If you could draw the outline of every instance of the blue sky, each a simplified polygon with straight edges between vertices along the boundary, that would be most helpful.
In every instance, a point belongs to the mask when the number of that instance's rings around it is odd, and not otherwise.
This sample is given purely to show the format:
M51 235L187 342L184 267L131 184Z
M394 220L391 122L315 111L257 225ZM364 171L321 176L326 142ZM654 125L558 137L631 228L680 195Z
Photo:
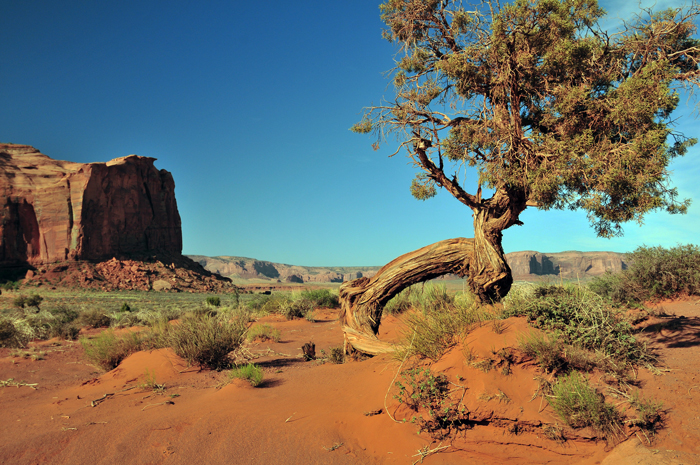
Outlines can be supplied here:
M381 265L404 253L442 239L473 236L471 211L445 193L424 202L413 199L408 191L414 170L402 155L388 158L395 148L391 143L373 152L370 137L353 134L347 129L361 117L362 108L391 95L383 73L392 67L396 48L382 39L377 0L327 1L320 0L251 2L233 1L0 1L0 102L0 141L32 145L53 158L81 162L97 162L132 154L157 158L156 167L173 172L183 228L184 254L235 255L301 265ZM611 240L597 238L583 212L540 212L529 208L520 218L526 225L504 231L505 252L528 250L546 252L608 250L626 252L644 244L669 246L696 242L700 228L700 147L696 147L670 167L681 196L696 199L686 216L651 213L643 226L627 224L624 237ZM680 108L678 130L697 136L700 125L691 103ZM600 1L611 14L610 27L638 5L628 1ZM685 2L657 0L656 7L677 6Z

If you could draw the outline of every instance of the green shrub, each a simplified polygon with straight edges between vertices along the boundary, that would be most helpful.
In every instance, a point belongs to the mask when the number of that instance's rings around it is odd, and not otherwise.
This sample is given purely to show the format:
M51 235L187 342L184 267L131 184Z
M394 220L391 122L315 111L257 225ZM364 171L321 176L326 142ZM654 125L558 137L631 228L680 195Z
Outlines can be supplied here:
M19 290L20 286L20 282L18 281L6 281L6 282L2 284L1 288L4 290L9 291L14 291Z
M75 310L71 309L64 305L48 310L56 319L58 323L70 323L74 321L79 318L80 314Z
M404 334L402 344L404 349L396 352L397 357L403 357L408 350L408 355L417 355L435 360L439 359L447 349L456 343L459 337L466 333L472 324L483 319L479 308L474 302L473 296L468 295L452 296L448 294L444 285L440 286L427 284L421 294L412 298L419 311L409 314L405 321L408 329Z
M106 371L112 370L118 366L121 361L133 353L140 351L147 347L149 343L149 334L140 332L129 332L118 337L115 335L114 331L110 329L105 331L93 338L89 339L85 337L81 338L80 342L84 349L86 356L93 364Z
M591 427L608 438L613 437L621 432L621 415L613 406L605 402L604 396L590 386L583 376L575 371L558 379L551 387L552 393L548 400L554 410L566 424L573 428Z
M220 297L216 296L209 296L207 297L206 298L206 305L214 307L218 307L221 306L221 302Z
M337 308L340 306L338 296L334 294L328 289L309 289L301 292L301 299L310 301L313 308Z
M65 340L74 340L78 337L80 330L77 326L69 323L65 323L52 327L51 337L58 337Z
M525 316L532 325L541 329L557 333L562 342L584 349L598 351L616 359L634 362L647 361L652 358L645 345L635 338L633 328L621 311L611 307L601 297L585 287L572 285L558 286L541 285L539 286L522 286L515 292L511 292L504 300L505 314L511 316Z
M240 346L248 323L247 315L241 314L231 319L203 316L186 316L177 325L165 325L160 336L162 345L172 347L177 355L186 359L188 363L219 370L227 368L231 365L229 354Z
M229 379L239 378L248 380L254 388L262 384L264 376L262 369L253 363L237 367L231 370L229 374Z
M89 310L83 311L78 320L81 325L93 328L97 328L108 327L111 325L112 321L111 317L107 315L102 311L93 308Z
M628 268L620 273L607 275L594 279L589 286L597 293L609 299L615 303L642 303L648 300L654 300L672 297L678 295L695 295L700 293L700 250L698 246L688 244L667 249L662 247L640 247L626 257L629 262Z
M464 406L458 409L450 397L450 385L445 375L441 374L434 375L428 368L414 368L402 372L400 381L394 382L399 391L394 397L402 404L406 404L414 412L425 411L428 415L426 419L422 414L411 419L417 422L421 431L427 431L433 439L442 439L450 435L453 430L459 427L462 421L469 417Z
M548 336L542 333L534 332L530 332L519 337L519 346L523 353L535 359L540 367L546 372L551 372L562 369L566 364L562 351L562 346L555 336Z
M126 312L132 312L132 310L128 303L124 302L121 307L120 306L119 312L123 313Z
M15 321L12 319L4 317L0 317L0 347L13 348L21 348L26 347L26 345L31 339L31 334L25 331L23 331L15 325Z
M337 364L341 364L345 362L345 352L342 346L338 346L336 347L331 347L329 350L329 354L328 359L333 363Z

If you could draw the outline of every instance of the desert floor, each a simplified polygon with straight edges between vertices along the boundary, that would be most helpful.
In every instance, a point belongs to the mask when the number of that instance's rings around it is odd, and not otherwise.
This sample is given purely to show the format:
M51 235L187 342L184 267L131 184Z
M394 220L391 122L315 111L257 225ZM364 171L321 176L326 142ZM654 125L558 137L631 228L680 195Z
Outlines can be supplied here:
M246 353L265 370L265 384L254 389L246 380L229 381L225 374L189 367L169 349L135 353L107 374L89 364L79 343L53 340L31 344L45 354L43 361L11 356L11 349L0 349L0 406L0 464L127 464L181 464L200 463L255 464L396 464L509 463L700 464L700 304L697 299L660 303L667 315L644 321L646 338L659 350L661 374L639 369L638 378L643 395L664 403L665 425L650 442L639 433L608 444L586 430L568 434L563 444L543 437L542 424L559 422L545 402L536 396L538 370L534 363L519 359L508 376L476 369L464 363L466 347L475 358L504 347L517 347L517 333L529 330L523 319L507 319L505 330L497 335L488 324L475 330L430 367L454 381L474 418L450 439L434 440L410 421L412 413L394 399L396 374L414 363L397 360L388 355L340 364L302 359L301 345L312 340L318 352L342 345L343 338L336 311L317 309L315 322L268 316L261 319L279 329L283 335L279 343L249 343ZM401 331L401 321L389 315L381 324L380 339L395 340ZM146 380L154 378L162 390L144 386ZM427 451L445 446L440 452L421 457Z

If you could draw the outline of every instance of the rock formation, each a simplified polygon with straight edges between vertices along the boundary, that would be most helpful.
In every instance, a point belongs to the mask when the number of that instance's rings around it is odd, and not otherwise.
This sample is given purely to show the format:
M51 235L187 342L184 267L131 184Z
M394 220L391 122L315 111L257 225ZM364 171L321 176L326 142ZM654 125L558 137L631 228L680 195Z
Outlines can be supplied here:
M546 254L530 251L507 253L506 258L515 279L527 279L542 276L550 275L565 278L569 278L598 276L604 274L608 271L617 272L626 269L627 265L624 260L624 254L612 252L580 252L574 251Z
M209 271L236 279L297 283L302 281L306 283L340 283L364 277L372 278L381 267L306 267L262 261L249 258L221 256L215 257L197 256L193 255L188 256ZM515 278L521 280L536 280L543 276L549 276L567 278L582 278L602 275L607 271L618 272L626 268L623 254L611 252L566 252L547 254L531 251L506 253L506 260L511 268ZM448 274L437 279L461 279L455 275Z
M0 232L0 264L28 264L34 266L68 260L93 260L154 255L160 253L179 256L182 249L181 222L175 199L173 176L168 172L154 168L154 158L132 155L107 162L82 164L52 159L28 145L0 144L0 193L2 197Z

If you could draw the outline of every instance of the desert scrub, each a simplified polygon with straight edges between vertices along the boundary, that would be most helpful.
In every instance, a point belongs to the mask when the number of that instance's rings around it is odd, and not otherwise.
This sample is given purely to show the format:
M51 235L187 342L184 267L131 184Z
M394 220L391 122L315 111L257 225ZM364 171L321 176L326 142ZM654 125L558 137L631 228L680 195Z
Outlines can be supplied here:
M29 308L33 307L39 309L40 305L44 298L37 294L32 294L34 295L26 296L20 295L13 300L13 306L24 309L25 308Z
M621 415L614 406L606 402L604 396L595 390L580 373L574 372L559 378L556 383L551 385L551 394L547 398L553 409L567 425L573 428L590 427L607 438L616 437L621 431Z
M31 340L33 335L31 331L27 331L27 328L22 326L19 319L7 317L0 317L0 347L11 348L23 348Z
M249 341L256 341L254 340L279 342L281 335L280 331L274 328L268 324L260 324L251 326L246 334L246 339Z
M251 363L251 364L242 365L242 366L233 368L229 373L229 379L233 379L238 378L248 380L254 388L262 384L264 376L262 369L256 365Z
M416 297L414 301L419 303L419 307L413 307L416 311L409 313L405 319L408 329L404 333L401 348L395 352L395 356L399 358L416 355L434 360L438 360L448 348L455 344L461 336L465 334L474 323L484 318L481 311L474 301L473 296L465 294L458 297L449 295L444 286L429 284L425 285L420 298Z
M133 353L152 347L151 334L146 332L129 332L119 336L115 335L113 330L109 329L92 338L84 337L80 338L80 342L84 349L87 358L96 366L106 371L112 370L118 366L121 361Z
M678 295L696 295L700 293L700 248L695 245L687 244L668 249L661 247L639 247L633 252L626 255L629 264L627 269L615 274L608 274L593 280L589 285L591 289L615 303L619 304L642 303L648 300L655 300L672 297Z
M216 296L208 296L205 301L206 305L209 306L216 307L220 307L221 305L221 301L220 297Z
M111 326L112 320L109 315L102 311L95 308L91 308L93 309L86 310L81 313L78 321L81 325L93 328L105 328Z
M600 352L617 360L623 360L630 363L647 362L654 360L646 346L636 339L632 325L621 311L607 304L601 297L585 287L573 285L556 286L552 285L520 286L509 294L504 301L505 315L510 316L526 316L531 325L552 333L556 333L561 342L583 349Z
M468 417L465 406L455 405L450 396L450 384L444 374L432 374L429 368L413 368L402 372L400 381L394 382L399 392L393 396L401 404L405 404L416 413L423 411L427 412L427 418L422 415L412 417L411 422L417 422L420 428L419 432L426 431L434 439L442 439L449 436L451 432L459 427Z
M338 296L330 291L329 289L309 289L301 292L299 300L306 300L310 302L314 308L337 308L340 306Z
M240 313L226 317L215 317L187 315L175 325L160 325L158 339L160 345L172 347L176 354L185 359L188 363L217 370L228 368L231 364L230 353L238 349L243 339L248 321L248 314Z

